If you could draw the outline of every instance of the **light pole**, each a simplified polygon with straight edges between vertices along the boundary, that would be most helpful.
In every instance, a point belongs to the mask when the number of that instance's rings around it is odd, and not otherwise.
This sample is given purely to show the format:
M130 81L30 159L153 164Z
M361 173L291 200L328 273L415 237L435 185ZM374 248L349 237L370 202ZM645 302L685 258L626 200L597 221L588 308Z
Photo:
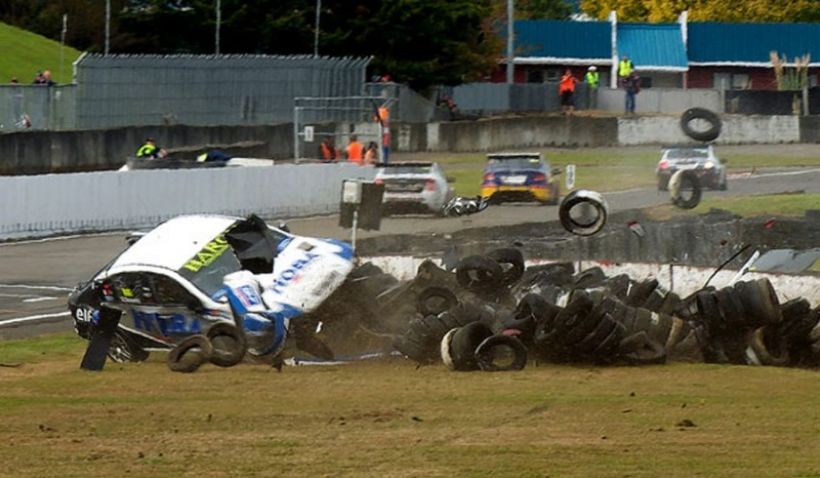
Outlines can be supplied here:
M321 4L321 0L317 0L316 3L315 22L314 45L314 57L318 57L318 50L319 34L320 22Z
M514 81L514 67L513 63L514 53L513 49L514 41L513 37L514 33L514 0L508 0L507 5L507 49L506 82L511 85Z
M221 0L216 0L216 16L215 39L215 55L220 55L220 40L221 18Z
M111 10L111 0L106 0L105 34L104 53L106 55L108 55L110 47L110 32Z

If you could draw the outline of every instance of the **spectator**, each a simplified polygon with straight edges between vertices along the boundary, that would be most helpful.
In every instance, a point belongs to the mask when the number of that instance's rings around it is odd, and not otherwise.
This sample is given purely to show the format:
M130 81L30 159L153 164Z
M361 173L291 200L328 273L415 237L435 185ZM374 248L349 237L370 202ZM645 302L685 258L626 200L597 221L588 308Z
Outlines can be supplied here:
M636 71L633 70L625 80L624 85L626 91L625 98L625 112L628 114L635 114L635 97L640 91L640 78Z
M10 83L13 84L19 84L17 77L12 77Z
M618 72L619 86L625 87L626 78L627 79L634 69L634 65L629 58L628 55L624 54L619 62L618 67Z
M599 74L595 65L589 67L584 79L588 86L588 109L597 109L597 99L599 83Z
M346 156L348 161L361 165L363 164L363 145L357 141L357 137L355 134L350 136L349 143L346 148Z
M52 86L56 85L56 82L52 81L51 74L50 70L44 70L42 74L42 78L43 78L42 84L44 84L47 86Z
M577 80L573 77L570 69L566 69L565 74L561 77L559 85L559 94L561 98L562 114L568 115L572 115L574 108L574 95L576 83Z
M390 149L390 142L391 138L390 129L390 117L389 108L386 102L377 108L377 114L374 120L378 122L382 137L383 157L383 162L388 164Z
M45 80L41 71L37 71L34 79L31 84L44 84Z
M372 165L378 162L378 146L376 142L371 141L368 145L365 151L364 156L364 164L368 165Z
M167 154L164 149L158 148L154 139L150 137L146 139L144 144L137 150L136 155L137 159L151 159L164 158Z
M322 161L326 163L336 162L339 157L339 152L335 145L334 140L332 136L325 136L320 144L319 149L319 155Z

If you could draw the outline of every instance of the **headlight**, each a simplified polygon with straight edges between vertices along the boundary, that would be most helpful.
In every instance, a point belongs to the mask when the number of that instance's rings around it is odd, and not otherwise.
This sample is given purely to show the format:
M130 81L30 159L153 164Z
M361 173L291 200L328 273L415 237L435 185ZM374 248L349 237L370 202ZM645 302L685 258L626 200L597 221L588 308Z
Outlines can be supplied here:
M711 169L714 168L715 164L713 161L707 161L704 166L706 170L707 169Z

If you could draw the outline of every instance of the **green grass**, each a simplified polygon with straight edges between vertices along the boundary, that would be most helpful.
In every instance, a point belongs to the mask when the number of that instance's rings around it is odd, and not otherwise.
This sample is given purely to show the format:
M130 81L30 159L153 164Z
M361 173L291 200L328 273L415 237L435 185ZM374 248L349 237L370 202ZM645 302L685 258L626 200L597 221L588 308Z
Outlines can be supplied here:
M651 208L647 210L651 217L661 219L684 214L699 214L708 212L711 208L724 209L744 217L763 216L803 216L806 210L820 208L820 194L815 193L811 194L786 194L760 195L737 197L705 197L696 208L686 211L676 208L670 204Z
M72 64L80 55L79 51L67 46L64 47L64 58L62 68L60 66L60 43L28 31L11 26L4 23L0 23L0 79L0 84L9 83L12 77L17 77L21 84L30 84L35 76L36 71L51 70L53 80L59 83L71 83L73 73Z
M142 364L109 365L99 374L77 370L85 341L68 336L2 342L4 356L25 362L18 368L0 368L0 476L82 477L113 476L192 476L489 477L598 476L676 477L819 476L820 464L815 451L820 429L815 410L820 389L817 371L776 368L682 364L648 367L596 367L544 365L515 373L453 373L438 365L419 368L404 359L333 367L286 368L281 374L266 366L245 364L227 370L207 365L192 375L168 372L161 354ZM65 351L28 361L31 351L52 347ZM679 426L683 420L691 420L695 426Z
M787 155L774 157L769 155L728 154L720 156L727 161L726 166L730 169L744 169L766 167L815 167L820 166L820 153L815 157L807 156L791 156Z

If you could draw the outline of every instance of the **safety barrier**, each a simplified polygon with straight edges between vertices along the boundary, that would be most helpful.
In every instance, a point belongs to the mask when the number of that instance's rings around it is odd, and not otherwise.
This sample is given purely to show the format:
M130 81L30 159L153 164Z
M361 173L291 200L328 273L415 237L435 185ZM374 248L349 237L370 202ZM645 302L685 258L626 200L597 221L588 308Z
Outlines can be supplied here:
M294 217L336 212L339 206L342 180L355 178L372 179L375 173L373 168L344 164L306 164L185 170L143 170L123 172L114 171L30 176L0 177L0 240L68 233L150 227L179 214L200 213L243 215L254 213L267 217Z

